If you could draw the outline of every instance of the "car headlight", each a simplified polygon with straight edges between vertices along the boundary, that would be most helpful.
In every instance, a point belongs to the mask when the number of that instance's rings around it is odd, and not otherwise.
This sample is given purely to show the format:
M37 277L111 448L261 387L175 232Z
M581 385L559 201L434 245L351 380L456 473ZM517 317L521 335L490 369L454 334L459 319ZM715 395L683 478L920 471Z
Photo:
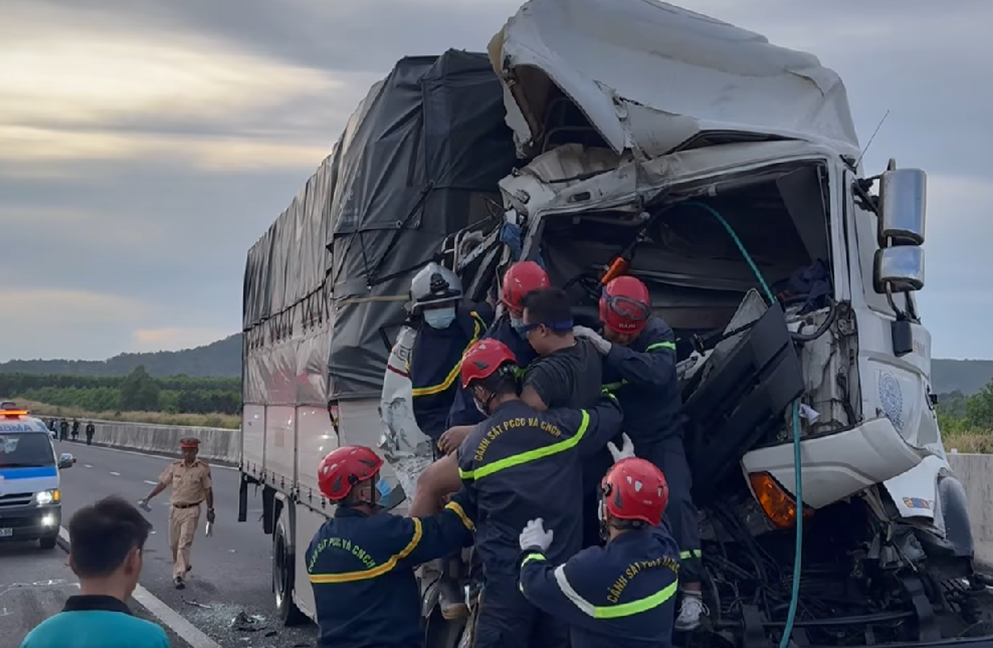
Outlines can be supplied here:
M61 497L59 489L52 489L38 492L35 497L37 504L42 505L48 505L60 501Z

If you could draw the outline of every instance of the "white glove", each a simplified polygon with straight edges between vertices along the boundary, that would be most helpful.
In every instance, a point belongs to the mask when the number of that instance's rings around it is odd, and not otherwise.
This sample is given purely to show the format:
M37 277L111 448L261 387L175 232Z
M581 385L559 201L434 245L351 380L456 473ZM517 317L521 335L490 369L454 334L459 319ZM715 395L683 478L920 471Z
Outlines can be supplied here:
M543 551L547 550L551 543L553 538L553 530L545 531L543 527L543 518L537 518L528 522L521 533L519 539L520 546L522 550L536 547Z
M593 330L583 326L573 326L573 332L576 337L584 338L590 341L602 355L607 355L611 348L611 343Z
M622 446L620 450L613 442L607 442L607 447L611 454L615 463L624 459L636 457L632 440L625 432L622 436Z

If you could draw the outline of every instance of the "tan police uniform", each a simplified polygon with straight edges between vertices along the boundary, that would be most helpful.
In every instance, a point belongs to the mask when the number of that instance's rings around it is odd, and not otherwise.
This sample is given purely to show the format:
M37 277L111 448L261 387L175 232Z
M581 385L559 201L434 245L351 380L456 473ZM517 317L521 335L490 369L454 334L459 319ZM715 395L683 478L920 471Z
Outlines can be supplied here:
M169 525L169 538L174 564L174 578L184 578L186 573L191 568L190 557L191 548L200 517L200 504L206 500L208 489L213 488L209 466L198 458L193 464L188 466L181 460L168 465L159 478L159 482L171 486Z

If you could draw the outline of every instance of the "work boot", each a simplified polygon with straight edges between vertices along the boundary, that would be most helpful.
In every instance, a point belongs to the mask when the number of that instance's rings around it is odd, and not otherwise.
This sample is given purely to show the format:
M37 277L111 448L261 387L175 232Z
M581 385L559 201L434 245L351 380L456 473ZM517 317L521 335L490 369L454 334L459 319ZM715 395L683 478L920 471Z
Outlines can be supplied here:
M185 588L185 584L183 578L177 576L173 578L174 584L176 589L181 590Z
M700 626L700 617L709 613L703 601L700 593L683 591L680 609L675 622L675 630L684 632L694 630Z

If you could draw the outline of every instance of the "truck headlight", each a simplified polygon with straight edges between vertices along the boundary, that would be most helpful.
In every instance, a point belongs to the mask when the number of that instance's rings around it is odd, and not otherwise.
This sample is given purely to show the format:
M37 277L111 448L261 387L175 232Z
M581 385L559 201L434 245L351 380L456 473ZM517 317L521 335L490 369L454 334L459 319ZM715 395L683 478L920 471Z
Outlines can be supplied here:
M38 492L35 497L35 499L38 505L47 505L61 501L61 495L59 489L52 489Z

